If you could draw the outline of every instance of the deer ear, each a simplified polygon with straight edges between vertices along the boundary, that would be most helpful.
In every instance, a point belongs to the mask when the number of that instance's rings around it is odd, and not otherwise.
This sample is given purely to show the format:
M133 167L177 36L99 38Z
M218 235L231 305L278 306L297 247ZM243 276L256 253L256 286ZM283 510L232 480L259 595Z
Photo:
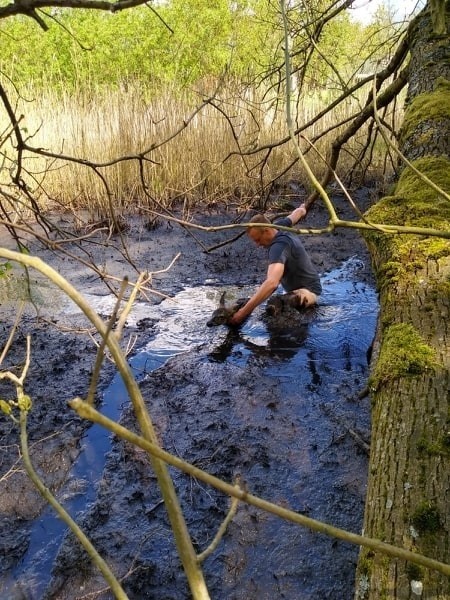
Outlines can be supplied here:
M225 300L226 292L224 291L220 299L219 306L223 307L224 305L225 307Z

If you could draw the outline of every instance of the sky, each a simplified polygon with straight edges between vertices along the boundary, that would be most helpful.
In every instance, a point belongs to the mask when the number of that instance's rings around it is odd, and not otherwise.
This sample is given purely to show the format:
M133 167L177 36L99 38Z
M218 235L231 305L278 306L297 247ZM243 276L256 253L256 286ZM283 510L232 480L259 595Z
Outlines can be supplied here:
M379 6L383 4L394 12L395 17L400 20L407 16L414 10L416 6L421 7L425 4L425 0L355 0L353 4L355 8L350 11L354 18L365 24L370 23L371 18Z

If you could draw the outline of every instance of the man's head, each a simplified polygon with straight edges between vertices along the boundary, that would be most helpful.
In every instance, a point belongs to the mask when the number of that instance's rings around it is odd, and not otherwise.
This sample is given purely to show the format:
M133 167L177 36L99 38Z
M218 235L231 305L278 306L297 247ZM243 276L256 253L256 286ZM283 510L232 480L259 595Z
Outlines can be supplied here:
M260 226L256 227L249 227L247 230L247 234L253 241L253 242L259 246L263 246L265 247L270 245L273 239L276 234L276 229L269 227ZM270 223L269 219L265 215L261 214L258 214L251 218L250 223Z

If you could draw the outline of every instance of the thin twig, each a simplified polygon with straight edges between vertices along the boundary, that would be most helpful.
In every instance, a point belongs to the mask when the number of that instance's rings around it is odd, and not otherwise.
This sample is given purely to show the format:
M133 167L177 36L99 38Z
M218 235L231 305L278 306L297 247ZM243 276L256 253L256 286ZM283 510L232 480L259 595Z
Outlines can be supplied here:
M235 242L236 241L245 234L245 230L244 230L232 238L224 241L208 248L206 250L207 254L222 247Z
M321 228L294 228L271 223L252 223L248 222L242 223L234 223L226 225L214 226L204 226L180 220L174 217L165 216L165 219L197 229L209 232L215 232L239 228L244 228L263 227L274 228L281 231L286 231L293 232L297 234L307 234L318 235L331 232L338 227L344 227L365 230L383 229L388 234L398 233L405 234L430 236L450 239L450 231L419 227L371 223L359 222L342 220L337 217L329 222L328 226ZM332 212L335 214L334 207Z
M20 377L10 376L9 379L15 383L17 400L15 404L19 409L20 437L20 446L22 458L26 473L40 494L54 509L59 517L71 530L88 554L95 565L100 571L113 592L117 600L128 600L127 596L107 564L99 554L84 533L63 507L56 499L36 472L32 464L29 453L27 426L28 413L31 408L31 399L24 394L24 384L31 361L31 337L28 335L26 339L27 343L25 361ZM10 416L16 421L12 414Z
M235 498L232 498L230 508L225 518L221 524L212 542L204 551L197 555L197 561L200 563L213 553L219 544L224 535L229 524L234 517L236 513L239 502L239 499Z
M28 450L27 423L27 411L21 409L20 414L20 433L22 457L27 474L41 495L52 507L56 512L58 516L71 530L88 554L95 565L101 572L117 600L128 600L128 596L125 593L120 584L107 564L97 551L85 534L44 484L37 474L32 465Z
M132 291L127 302L125 306L121 312L118 319L116 328L114 333L119 341L122 335L123 328L125 324L127 318L132 308L137 295L139 293L141 284L145 280L149 280L146 277L145 273L141 273L133 287ZM124 287L123 292L126 291ZM126 278L126 284L128 281Z
M23 313L25 302L21 301L18 309L16 314L16 318L13 325L5 345L0 356L0 365L1 365L8 352L11 345L17 328Z

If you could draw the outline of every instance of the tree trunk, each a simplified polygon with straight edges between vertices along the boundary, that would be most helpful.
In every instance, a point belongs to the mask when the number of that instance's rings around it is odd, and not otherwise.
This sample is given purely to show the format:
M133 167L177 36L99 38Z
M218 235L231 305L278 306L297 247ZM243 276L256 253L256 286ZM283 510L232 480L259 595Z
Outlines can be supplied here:
M367 238L380 291L380 317L370 385L372 396L372 436L364 530L365 534L448 563L450 556L450 489L449 472L450 440L449 400L450 392L450 241L436 237L390 236L370 233ZM449 36L434 35L429 11L424 11L409 27L411 57L410 78L400 145L404 155L421 171L450 194L450 52ZM363 549L360 554L356 582L356 599L361 600L412 599L446 600L450 599L450 581L443 575ZM450 225L450 202L431 188L407 166L401 174L393 196L385 197L369 213L372 221L425 226L448 230ZM449 32L449 1L446 5L446 25Z

